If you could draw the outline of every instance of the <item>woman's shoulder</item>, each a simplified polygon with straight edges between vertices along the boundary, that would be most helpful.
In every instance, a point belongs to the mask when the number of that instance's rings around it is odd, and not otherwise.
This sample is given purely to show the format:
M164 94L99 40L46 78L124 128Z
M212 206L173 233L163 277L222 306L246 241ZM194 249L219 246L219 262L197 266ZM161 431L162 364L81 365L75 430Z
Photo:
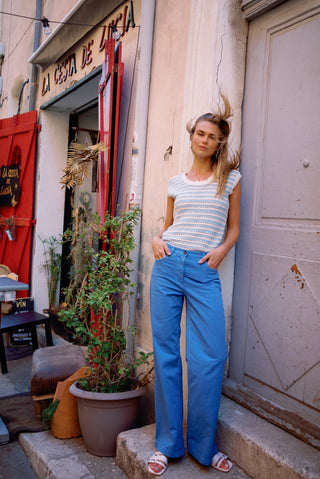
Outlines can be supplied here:
M183 182L183 174L181 173L179 174L174 176L170 178L169 183L170 184L175 185L181 183L179 182Z
M241 173L237 170L235 169L231 169L233 170L230 170L227 181L231 183L236 183L232 186L236 186L236 185L239 181L241 177Z
M235 169L231 169L229 173L226 186L226 189L229 190L229 194L230 194L239 182L241 178L241 175L239 171Z
M184 175L180 174L172 177L171 178L169 181L168 186L168 195L171 197L175 198L176 195L179 188L183 182L183 176Z

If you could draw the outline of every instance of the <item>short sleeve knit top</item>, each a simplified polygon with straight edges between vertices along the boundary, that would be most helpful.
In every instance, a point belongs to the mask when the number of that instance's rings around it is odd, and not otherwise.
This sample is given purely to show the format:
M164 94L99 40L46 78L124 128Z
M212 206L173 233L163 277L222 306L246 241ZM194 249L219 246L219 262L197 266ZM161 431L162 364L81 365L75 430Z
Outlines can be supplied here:
M240 173L236 170L231 170L229 174L225 189L222 196L216 196L218 184L211 175L206 181L192 181L188 179L185 173L175 176L169 181L168 190L168 195L174 199L174 220L172 225L163 233L162 238L171 245L183 249L207 252L216 247L221 243L224 235L229 209L229 196L239 181L241 177Z

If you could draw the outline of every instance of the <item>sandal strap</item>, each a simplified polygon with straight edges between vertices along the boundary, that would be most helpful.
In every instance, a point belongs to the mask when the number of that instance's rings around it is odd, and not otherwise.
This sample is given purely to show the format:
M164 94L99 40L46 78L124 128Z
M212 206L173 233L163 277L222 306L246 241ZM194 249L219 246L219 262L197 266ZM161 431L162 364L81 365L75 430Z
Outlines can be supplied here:
M220 467L221 463L225 460L228 460L228 456L225 454L221 452L219 452L213 457L212 464L213 464L217 467Z
M165 468L167 467L168 463L168 458L160 452L158 451L156 451L151 457L148 462L148 464L153 463L160 465Z

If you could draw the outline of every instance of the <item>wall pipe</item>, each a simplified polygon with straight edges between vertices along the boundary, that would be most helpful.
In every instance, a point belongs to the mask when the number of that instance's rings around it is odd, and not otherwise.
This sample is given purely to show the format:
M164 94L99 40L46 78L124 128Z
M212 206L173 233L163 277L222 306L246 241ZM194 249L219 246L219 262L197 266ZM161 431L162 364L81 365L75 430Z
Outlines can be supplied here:
M30 83L29 102L29 111L33 111L35 108L35 103L38 84L37 82L38 72L38 68L36 64L31 64L31 79ZM37 50L40 44L41 28L42 25L40 20L35 21L34 33L33 52ZM35 18L42 18L42 0L36 0L36 9Z
M141 7L141 11L139 47L139 60L137 70L137 82L134 125L134 137L132 147L132 176L130 190L130 195L132 200L129 206L138 205L142 207L146 149L149 99L151 75L152 52L155 9L155 0L142 0ZM133 261L132 265L131 282L137 285L138 281L139 262L141 243L141 218L134 229L134 235L136 247L130 257ZM130 298L129 319L128 323L130 327L134 327L136 322L136 305L138 297L138 286L135 286L133 293ZM133 335L129 333L127 337L127 352L132 355L134 350L134 339Z
M17 115L19 115L20 114L21 106L23 91L27 83L29 83L29 79L27 79L23 84L20 91L18 105Z

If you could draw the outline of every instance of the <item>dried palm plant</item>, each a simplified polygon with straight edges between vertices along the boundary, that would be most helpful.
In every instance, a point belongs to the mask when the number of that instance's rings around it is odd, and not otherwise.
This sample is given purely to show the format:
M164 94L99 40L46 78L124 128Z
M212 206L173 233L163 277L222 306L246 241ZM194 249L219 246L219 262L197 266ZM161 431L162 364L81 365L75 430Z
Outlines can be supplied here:
M62 187L73 188L78 185L82 184L84 180L88 175L91 161L97 161L99 153L108 149L103 142L92 145L83 145L74 141L68 149L68 153L66 166L63 170L64 174L60 180Z

